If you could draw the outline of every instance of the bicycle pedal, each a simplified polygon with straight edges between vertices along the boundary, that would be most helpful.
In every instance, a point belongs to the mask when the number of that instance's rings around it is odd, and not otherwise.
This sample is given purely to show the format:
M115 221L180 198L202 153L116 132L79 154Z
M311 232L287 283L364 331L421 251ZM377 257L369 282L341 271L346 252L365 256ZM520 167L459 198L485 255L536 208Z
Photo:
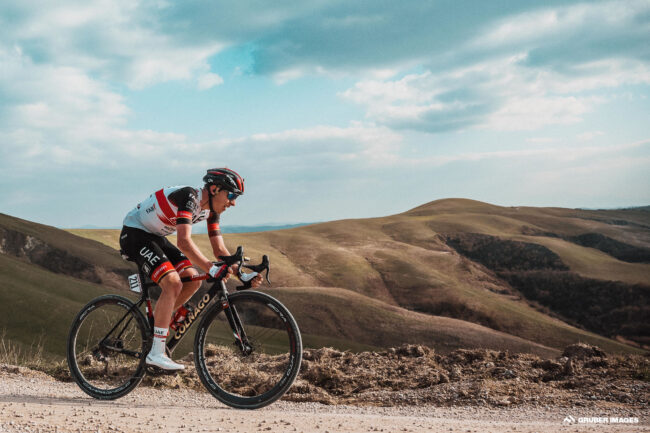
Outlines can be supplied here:
M166 370L155 366L149 365L147 365L146 368L147 374L151 375L152 376L170 376L174 375L178 373L183 370Z

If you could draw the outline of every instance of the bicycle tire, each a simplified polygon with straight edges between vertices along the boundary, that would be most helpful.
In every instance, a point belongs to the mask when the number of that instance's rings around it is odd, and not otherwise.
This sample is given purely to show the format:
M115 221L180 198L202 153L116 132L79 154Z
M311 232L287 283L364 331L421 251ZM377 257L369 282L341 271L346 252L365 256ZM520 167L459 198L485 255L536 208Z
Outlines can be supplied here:
M67 340L67 359L71 376L83 391L94 398L102 400L112 400L124 396L135 388L145 376L145 359L151 342L149 326L142 312L127 298L117 295L106 295L94 299L84 306L74 319ZM134 354L125 354L122 350L131 350ZM114 332L108 332L117 325Z
M253 291L242 291L228 297L228 308L237 312L253 352L245 355L237 346L237 339L227 319L224 306L220 303L213 304L205 314L200 323L195 338L194 349L196 370L203 384L213 396L226 405L240 409L257 409L272 403L284 395L293 383L299 372L302 358L302 343L298 326L289 311L279 301L264 293Z

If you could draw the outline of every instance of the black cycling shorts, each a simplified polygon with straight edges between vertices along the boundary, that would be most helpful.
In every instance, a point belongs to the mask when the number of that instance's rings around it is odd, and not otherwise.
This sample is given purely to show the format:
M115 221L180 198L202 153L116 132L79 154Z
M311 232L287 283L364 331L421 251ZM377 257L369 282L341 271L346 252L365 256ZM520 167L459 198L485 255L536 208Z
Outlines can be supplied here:
M122 252L130 259L136 262L141 270L153 281L157 284L164 276L173 271L180 272L184 269L193 266L187 257L175 246L164 237L158 236L133 227L124 226L120 235L120 245Z

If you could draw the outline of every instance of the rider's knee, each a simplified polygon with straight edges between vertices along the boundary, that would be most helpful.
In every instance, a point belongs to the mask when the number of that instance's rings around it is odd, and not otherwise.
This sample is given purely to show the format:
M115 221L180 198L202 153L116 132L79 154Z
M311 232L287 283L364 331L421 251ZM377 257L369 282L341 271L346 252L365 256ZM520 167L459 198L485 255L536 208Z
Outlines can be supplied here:
M199 280L195 281L188 281L182 284L184 288L189 288L192 292L196 292L200 287L202 282ZM195 269L191 268L185 268L180 274L181 277L189 277L193 276L198 275L198 273Z
M195 292L199 289L201 285L201 281L190 281L192 282L184 283L194 292Z
M168 292L174 296L175 298L179 296L183 287L179 274L175 272L171 272L159 283L163 291Z

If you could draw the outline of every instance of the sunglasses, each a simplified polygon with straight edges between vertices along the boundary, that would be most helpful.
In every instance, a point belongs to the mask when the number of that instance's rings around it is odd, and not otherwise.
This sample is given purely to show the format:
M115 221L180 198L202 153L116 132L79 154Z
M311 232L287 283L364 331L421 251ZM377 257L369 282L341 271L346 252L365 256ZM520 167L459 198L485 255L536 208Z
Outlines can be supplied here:
M232 192L228 192L227 199L230 201L236 200L239 196L239 194Z

